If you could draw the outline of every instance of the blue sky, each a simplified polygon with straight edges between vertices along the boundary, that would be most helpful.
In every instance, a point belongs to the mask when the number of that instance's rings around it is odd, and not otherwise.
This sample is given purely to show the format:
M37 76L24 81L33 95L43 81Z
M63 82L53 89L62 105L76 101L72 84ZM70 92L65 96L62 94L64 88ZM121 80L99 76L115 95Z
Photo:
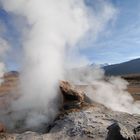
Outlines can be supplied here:
M91 62L96 63L101 63L99 64L107 63L111 64L112 63L118 63L122 62L136 58L140 58L140 0L110 0L111 3L117 8L118 12L116 19L112 26L108 26L107 28L109 29L109 34L105 35L101 35L96 42L89 41L87 45L89 46L85 48L80 50L80 53L84 55L89 58ZM10 70L19 68L19 57L21 51L20 40L20 33L18 28L13 24L15 16L5 12L1 7L0 10L0 23L4 24L6 29L6 31L2 34L4 39L5 38L15 48L7 54L9 55L5 61ZM94 1L92 0L87 0L89 5L94 7Z
M114 27L110 27L110 34L106 36L100 37L97 41L97 42L93 44L91 42L91 48L83 50L82 49L82 53L86 54L90 60L92 60L98 63L118 63L136 58L140 58L140 1L138 0L113 0L111 1L118 10L118 13L117 18L113 26Z
M1 8L0 9L0 25L3 25L4 27L4 32L0 33L0 37L1 36L12 46L12 50L11 48L7 53L7 54L4 59L4 62L9 70L15 70L19 69L20 65L20 61L19 58L21 51L20 37L21 35L19 30L15 25L14 23L15 17L9 13L8 13Z

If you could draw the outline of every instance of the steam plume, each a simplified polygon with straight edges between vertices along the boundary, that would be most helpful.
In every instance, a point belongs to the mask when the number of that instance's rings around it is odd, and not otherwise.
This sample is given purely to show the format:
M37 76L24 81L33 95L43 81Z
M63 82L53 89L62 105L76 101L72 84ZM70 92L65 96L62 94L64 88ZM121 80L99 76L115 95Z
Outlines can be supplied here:
M76 83L86 83L95 85L97 90L88 90L89 96L96 101L104 104L110 108L113 103L113 109L118 110L130 112L135 112L134 109L129 111L125 108L134 103L132 97L128 93L124 91L126 87L127 83L123 80L111 78L107 83L104 79L104 73L101 69L97 67L91 72L90 68L81 72L81 75L72 73L69 73L65 78L65 70L71 67L78 66L86 65L89 61L86 57L81 55L78 51L77 44L81 47L85 47L87 41L85 35L89 36L92 35L92 40L95 41L99 37L100 33L104 32L108 23L115 17L117 10L108 2L98 0L94 2L99 4L99 10L95 10L91 8L87 7L84 0L9 0L1 0L3 7L6 11L11 13L17 17L23 17L26 21L26 23L21 30L22 34L24 35L22 39L23 40L22 44L24 52L23 67L21 74L21 98L14 103L13 102L12 108L13 112L17 112L12 114L12 120L18 121L24 119L25 128L39 128L38 126L42 125L45 123L47 123L53 119L58 110L58 103L61 99L58 98L57 95L59 91L58 84L60 79L67 79ZM118 106L121 97L121 101L125 101L125 105L120 110L120 105ZM107 89L108 96L111 97L106 99L103 93ZM115 98L113 97L117 97L117 101L112 102L110 101ZM116 96L116 92L120 93ZM114 89L116 90L114 95ZM129 100L129 104L127 103Z
M84 85L88 85L85 91L86 94L94 101L102 104L109 108L113 109L112 110L125 112L133 114L139 114L140 110L140 103L135 101L134 100L133 98L127 90L128 82L119 77L112 77L114 76L109 77L105 77L103 69L102 70L99 66L89 67L91 66L83 68L82 68L75 70L69 72L68 75L69 75L67 78L68 80L75 84Z
M83 0L60 0L62 1L54 0L28 0L11 0L13 1L4 0L3 5L7 11L17 14L19 16L23 16L27 21L29 31L25 33L25 39L22 44L24 49L24 68L21 75L21 86L22 96L17 102L13 104L13 109L17 112L19 112L23 115L17 115L17 120L22 118L26 116L26 127L32 128L40 125L43 123L49 122L53 118L56 113L58 108L58 104L56 99L58 91L59 80L64 79L63 75L64 71L64 64L66 47L74 47L81 37L88 31L89 27L86 9Z

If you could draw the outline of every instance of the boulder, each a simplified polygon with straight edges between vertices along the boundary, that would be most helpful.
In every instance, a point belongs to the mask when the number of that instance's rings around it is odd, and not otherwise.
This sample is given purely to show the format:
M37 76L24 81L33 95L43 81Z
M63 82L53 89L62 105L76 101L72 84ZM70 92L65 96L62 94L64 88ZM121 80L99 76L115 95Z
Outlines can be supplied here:
M81 104L84 102L85 96L84 92L81 91L77 89L68 82L66 81L61 81L60 84L60 89L63 96L63 108L66 109L81 107Z
M60 88L64 98L64 102L70 101L74 101L83 102L84 101L84 97L85 93L82 91L77 89L68 82L66 81L61 81L60 84Z

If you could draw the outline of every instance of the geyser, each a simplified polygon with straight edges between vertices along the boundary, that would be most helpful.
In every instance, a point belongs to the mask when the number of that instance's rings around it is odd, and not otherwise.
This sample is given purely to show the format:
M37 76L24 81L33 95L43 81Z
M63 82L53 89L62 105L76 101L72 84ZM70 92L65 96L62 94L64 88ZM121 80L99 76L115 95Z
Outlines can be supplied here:
M28 0L2 0L3 6L8 12L11 12L19 17L22 17L26 19L26 25L24 25L24 30L22 30L22 34L24 32L22 45L24 50L23 69L21 73L21 83L20 87L22 96L17 101L12 104L12 110L17 113L16 117L14 116L15 121L24 120L25 128L34 128L39 127L42 123L46 123L52 120L57 112L59 99L57 98L57 94L59 91L59 80L64 79L63 75L64 71L65 52L68 47L74 47L83 35L87 32L89 28L87 12L85 5L83 0Z
M42 126L46 128L48 123L52 121L59 110L60 96L58 98L59 88L59 80L68 80L74 83L94 84L97 90L89 89L87 92L91 98L113 109L120 111L125 111L131 113L135 113L139 111L139 106L135 104L131 96L125 91L127 84L125 81L113 78L105 82L104 72L99 67L92 69L88 68L74 72L70 72L65 78L65 72L69 67L82 65L90 61L81 55L77 50L76 47L82 47L87 44L84 43L85 35L92 36L93 42L98 38L99 34L105 31L106 24L114 18L116 14L116 9L108 2L99 0L95 0L95 4L96 10L92 7L86 5L84 0L9 0L1 0L2 5L5 10L15 16L15 19L20 17L25 20L25 24L15 20L16 26L20 23L22 38L23 56L24 56L22 69L20 77L20 98L12 103L10 110L12 113L1 117L4 122L12 129L15 128L22 127L22 130L39 130ZM126 109L131 106L130 110ZM82 40L82 44L78 42ZM104 94L105 90L108 94ZM121 100L121 105L119 105Z

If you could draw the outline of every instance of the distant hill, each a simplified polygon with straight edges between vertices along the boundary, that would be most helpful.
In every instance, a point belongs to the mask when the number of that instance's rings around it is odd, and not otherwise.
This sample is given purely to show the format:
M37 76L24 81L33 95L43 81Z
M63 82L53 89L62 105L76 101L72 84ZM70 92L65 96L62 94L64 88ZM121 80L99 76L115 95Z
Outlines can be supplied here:
M3 79L3 81L0 85L0 96L6 95L10 93L15 93L17 89L17 87L19 80L19 73L16 71L11 71L6 73L5 73L2 79Z
M136 59L129 61L118 64L108 65L103 67L104 71L105 69L105 74L108 75L122 75L133 74L137 74L139 73L140 75L140 58L138 59Z

